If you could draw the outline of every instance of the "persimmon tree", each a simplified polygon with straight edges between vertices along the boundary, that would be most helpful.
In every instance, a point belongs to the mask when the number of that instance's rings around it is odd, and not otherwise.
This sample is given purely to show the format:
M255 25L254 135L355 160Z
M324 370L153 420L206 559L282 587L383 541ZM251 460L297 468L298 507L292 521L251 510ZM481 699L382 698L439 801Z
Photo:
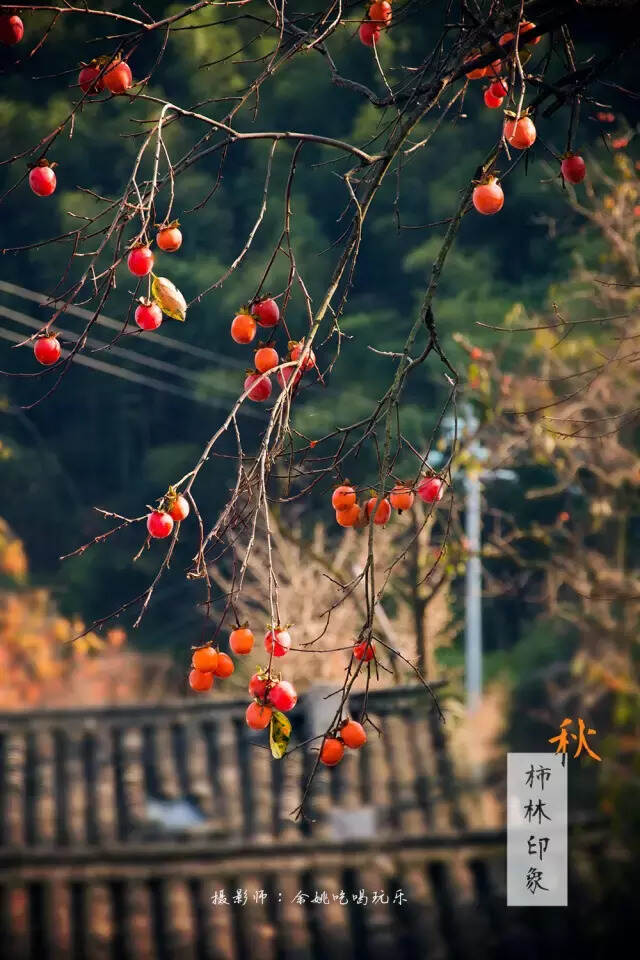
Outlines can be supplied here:
M522 306L496 327L495 350L479 349L468 342L467 394L477 416L473 439L461 437L467 453L459 455L454 467L482 470L485 486L485 520L482 552L486 598L511 596L537 609L537 621L522 642L537 640L526 659L530 671L522 670L515 680L519 705L542 730L555 730L563 717L576 717L578 710L598 730L598 751L606 761L599 772L604 805L610 813L613 804L627 824L637 800L632 759L638 740L637 718L640 695L636 641L640 617L640 571L634 537L640 513L637 426L640 397L637 373L640 275L637 240L640 229L640 184L632 157L620 148L606 170L590 155L590 180L581 194L571 193L567 200L583 240L566 281L556 286L547 314L529 313ZM508 361L509 345L520 341L522 361L515 369ZM500 480L499 469L507 464L513 475Z
M157 571L145 589L89 625L93 631L131 611L138 627L168 571L179 539L193 541L194 555L185 577L202 585L201 603L212 625L206 644L197 649L190 683L203 691L234 668L232 660L217 648L223 627L243 628L237 616L251 558L259 542L267 572L265 588L269 622L264 641L266 666L255 682L247 722L256 729L270 726L273 754L282 756L291 730L287 718L274 704L290 703L275 668L293 653L323 655L317 639L297 647L294 609L283 609L274 559L274 511L296 510L313 491L325 490L339 526L359 527L367 548L355 574L337 582L335 607L358 595L361 613L350 632L350 656L330 727L318 735L318 763L333 765L342 757L349 693L362 676L368 689L379 662L405 655L380 637L378 612L395 570L409 559L420 532L438 510L446 540L454 513L452 465L458 452L457 415L460 378L439 334L437 296L441 275L465 217L498 215L508 202L509 180L523 174L533 142L544 140L547 117L563 115L566 131L561 145L543 144L559 183L581 184L587 171L580 149L581 108L597 105L597 84L638 44L637 24L615 3L577 4L574 0L443 4L441 30L416 61L390 73L385 69L385 41L394 31L410 33L421 12L420 3L374 3L370 8L332 3L313 13L290 3L202 0L157 18L137 3L106 11L72 3L31 4L22 12L0 3L0 40L9 48L7 69L26 63L75 17L91 20L94 58L61 63L58 75L41 80L66 91L69 106L55 128L37 133L31 146L3 159L15 174L8 192L32 190L34 203L45 203L64 179L64 165L54 166L56 147L91 117L94 123L106 98L119 98L138 150L118 195L104 196L87 184L80 189L95 202L97 213L80 216L62 236L33 238L29 251L58 243L69 255L51 297L51 318L27 341L43 369L17 372L34 384L34 405L62 388L75 361L89 348L91 333L119 283L131 287L130 308L110 346L136 333L151 337L165 317L193 323L233 273L249 258L269 205L279 204L282 228L257 282L229 322L231 339L246 346L249 370L226 416L210 430L198 460L135 516L119 514L117 503L100 511L112 526L73 552L78 555L134 525L141 529L141 549L158 551ZM399 326L394 350L374 350L388 371L372 410L352 421L343 410L325 435L312 437L295 426L296 403L311 383L329 381L346 339L341 323L351 290L369 214L387 177L397 179L397 211L405 170L421 165L424 177L442 129L462 113L471 82L485 81L485 108L496 111L495 133L483 160L459 186L458 204L442 224L442 239L425 280L420 309ZM179 290L168 275L182 243L176 197L180 176L194 167L207 170L211 183L193 210L210 202L229 164L242 162L243 150L264 143L264 180L256 188L258 214L230 263L202 289ZM154 87L181 32L224 30L226 22L243 20L270 46L266 55L244 62L243 85L231 96L184 104L156 95ZM320 59L327 81L379 111L378 134L363 144L328 136L311 105L307 130L262 129L260 106L276 76L300 57ZM296 184L302 155L312 155L317 175L339 180L345 194L339 235L332 246L333 265L326 289L316 289L313 276L303 274L295 244ZM430 443L410 434L403 421L402 403L407 384L420 381L426 369L444 385L444 396ZM228 436L234 441L233 478L227 502L216 517L207 517L200 485L204 466L218 456ZM427 507L413 534L381 573L376 561L377 546L396 510L412 510L416 495ZM576 51L571 31L600 17L620 19L615 46L597 53ZM365 85L334 59L333 44L346 31L371 51L372 81ZM266 404L265 425L257 444L248 449L238 414L252 403ZM89 311L85 325L71 338L56 335L63 318L77 305ZM274 157L286 150L289 171L281 196L272 196ZM445 421L453 424L445 456L432 466ZM360 475L362 449L374 451L375 475ZM171 134L177 126L190 141L188 148L173 152ZM259 327L272 339L254 355L251 349ZM222 595L216 592L213 572L222 567L227 581ZM282 290L270 287L283 262L288 276ZM352 748L363 745L361 734L349 728ZM204 62L215 90L216 63ZM428 687L423 671L410 661L414 673ZM139 76L142 58L153 66ZM437 576L433 562L422 579Z

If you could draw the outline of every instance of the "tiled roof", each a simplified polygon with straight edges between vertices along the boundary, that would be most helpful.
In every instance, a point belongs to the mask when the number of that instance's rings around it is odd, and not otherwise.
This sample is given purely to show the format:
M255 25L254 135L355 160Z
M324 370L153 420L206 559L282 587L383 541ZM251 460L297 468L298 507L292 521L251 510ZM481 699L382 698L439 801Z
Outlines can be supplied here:
M208 841L226 845L250 840L271 841L330 834L332 809L350 811L373 805L377 811L377 828L416 834L435 827L462 826L439 724L421 690L400 688L396 693L370 694L368 708L383 736L371 731L365 749L348 754L338 769L319 771L308 808L314 823L291 821L290 814L298 805L315 755L304 747L279 762L271 760L266 734L249 731L244 722L245 701L188 702L125 708L39 711L27 714L0 714L0 851L74 850L172 842L181 845ZM290 715L294 726L292 746L318 731L315 706L323 701L306 696Z
M264 748L265 734L253 735L243 723L245 701L170 704L111 709L62 710L0 715L0 957L13 958L108 960L357 960L399 958L490 956L504 918L502 830L478 829L470 824L468 797L453 778L439 720L421 689L398 688L370 695L367 708L384 736L370 735L366 748L349 754L335 771L321 770L314 787L309 820L294 823L288 815L297 805L314 756L302 748L278 764ZM322 702L305 696L292 715L295 737L304 740Z

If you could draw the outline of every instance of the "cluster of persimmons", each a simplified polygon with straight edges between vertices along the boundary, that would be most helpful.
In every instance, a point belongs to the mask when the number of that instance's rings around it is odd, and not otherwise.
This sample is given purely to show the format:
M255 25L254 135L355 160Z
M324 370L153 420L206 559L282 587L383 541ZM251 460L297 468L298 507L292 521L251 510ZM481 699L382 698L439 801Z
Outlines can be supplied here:
M389 521L393 508L400 513L411 508L416 495L426 503L434 503L440 500L444 494L445 484L438 476L430 476L422 479L415 488L415 494L412 486L405 484L395 484L388 497L372 495L362 504L358 503L356 488L348 484L342 484L334 490L331 503L335 511L337 523L343 527L366 527L373 513L373 524L384 525Z
M505 141L516 150L527 150L534 144L537 134L535 124L527 110L516 113L504 110L503 135ZM466 75L468 80L487 79L491 82L484 90L484 103L490 109L500 109L509 90L508 81L500 76L504 61L497 59L488 65L471 69ZM475 209L484 216L498 213L504 205L504 192L496 176L489 172L474 188L472 199ZM541 36L528 37L535 29L535 24L529 21L521 21L517 37L511 30L503 34L498 41L500 45L514 53L517 38L520 60L525 62L530 55L530 49L540 42ZM575 185L585 179L586 165L582 157L568 151L561 159L560 173L565 182ZM476 50L465 62L475 61L481 55L482 51Z
M285 657L291 648L292 639L288 629L280 625L268 629L263 642L264 648L269 658L269 667L259 668L250 678L248 689L252 699L246 709L245 718L247 726L253 730L265 730L272 722L275 712L287 713L295 707L299 696L293 684L272 671L271 664L272 659ZM207 644L194 649L188 683L194 691L203 692L211 690L216 678L226 678L234 672L234 661L227 653L220 651L212 644ZM324 736L320 752L320 761L327 766L334 766L342 758L345 748L358 749L367 741L366 733L362 725L353 719L346 718L332 734ZM247 624L235 626L229 637L229 648L237 656L245 656L253 652L255 636ZM354 659L368 663L375 655L375 648L372 640L355 643L353 650Z
M313 369L316 364L315 354L310 345L302 341L288 341L286 357L281 360L272 340L265 343L260 343L254 353L254 368L248 370L244 383L244 389L249 399L256 402L264 402L271 396L272 390L271 372L277 368L277 382L283 390L293 376L293 390L297 386L305 371ZM255 339L258 326L269 329L274 332L280 321L280 312L277 302L271 296L256 300L249 308L241 308L232 321L230 332L232 339L237 343L243 345L249 344ZM279 366L286 363L292 364L288 366Z

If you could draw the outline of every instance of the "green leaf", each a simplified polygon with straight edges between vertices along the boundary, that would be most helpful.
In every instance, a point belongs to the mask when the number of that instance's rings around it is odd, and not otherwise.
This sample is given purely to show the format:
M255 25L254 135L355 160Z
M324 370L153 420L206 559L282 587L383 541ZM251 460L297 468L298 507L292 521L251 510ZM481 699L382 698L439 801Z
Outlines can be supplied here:
M270 745L273 758L280 759L285 755L290 738L292 729L289 719L281 712L274 709L270 725Z

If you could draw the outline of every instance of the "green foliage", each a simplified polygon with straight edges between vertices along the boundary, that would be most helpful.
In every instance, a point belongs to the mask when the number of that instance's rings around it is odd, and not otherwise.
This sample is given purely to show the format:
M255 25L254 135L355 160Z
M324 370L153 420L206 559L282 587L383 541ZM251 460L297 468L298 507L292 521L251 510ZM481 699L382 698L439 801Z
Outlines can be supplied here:
M136 517L189 467L239 391L252 353L232 343L227 333L233 313L256 290L282 226L284 190L294 148L281 142L275 151L267 212L248 254L224 283L190 306L184 326L166 321L160 333L219 354L218 362L183 355L141 339L134 347L193 375L184 385L194 399L180 398L75 365L56 392L27 414L29 428L18 418L3 417L2 432L16 454L4 472L5 515L25 541L36 577L56 580L64 605L89 619L107 612L145 582L146 556L127 580L128 559L138 550L143 533L131 530L61 566L57 557L102 532L108 524L91 509L95 503ZM394 362L366 348L396 349L416 315L446 223L421 227L450 217L463 187L495 138L497 118L482 106L482 85L473 84L427 150L404 156L399 198L400 231L394 216L396 177L390 174L371 211L350 298L339 326L345 334L339 361L325 384L300 391L295 426L314 438L369 412L393 376ZM565 277L567 256L597 257L597 248L576 234L557 184L539 182L551 175L545 150L539 143L526 170L522 162L506 183L507 202L499 219L469 215L442 278L435 311L442 346L454 365L466 363L466 355L452 337L459 332L485 348L503 347L515 358L525 343L477 325L502 325L518 302L528 312L544 305L548 289ZM49 153L58 163L58 192L48 201L35 199L22 183L3 203L3 249L66 233L122 194L148 120L157 116L159 107L116 99L85 103L70 138L58 138ZM155 271L170 277L188 300L216 284L240 252L259 212L270 144L258 141L232 145L221 182L217 183L221 153L211 152L177 178L174 214L180 218L185 242L177 255L159 255ZM225 8L209 7L195 16L207 29L176 29L146 92L222 118L240 89L262 70L275 40L262 34L260 18L271 14L266 3L251 4L257 20L236 20ZM261 91L257 120L252 97L233 120L238 129L295 129L344 138L371 149L393 116L364 103L354 92L331 84L323 56L312 51L287 63ZM20 74L4 77L0 122L11 133L5 154L24 152L65 117L75 96L77 62L114 49L114 40L97 49L93 18L67 17ZM350 163L321 147L305 144L300 154L292 199L292 239L296 260L315 304L323 293L334 261L348 195L335 172L344 172ZM3 279L40 291L53 290L64 273L63 289L83 266L82 260L65 275L71 244L66 241L3 257ZM448 387L441 364L433 360L407 388L401 427L416 444L425 444L432 435ZM429 4L420 23L390 32L380 52L389 77L395 66L413 62L437 34L444 11ZM338 71L385 93L370 52L358 44L352 22L329 41ZM214 516L232 482L232 461L217 458L205 470L206 485L197 494L204 514ZM169 122L164 132L171 157L184 157L198 131L192 120ZM122 321L128 313L135 285L122 267L106 314ZM154 37L134 51L131 62L136 78L146 76L157 60L160 38ZM293 336L303 336L308 323L300 291L296 289L286 319ZM9 386L13 405L28 403L43 392L41 382L13 380ZM4 369L29 370L28 354L3 342ZM375 474L375 452L367 447L357 461L357 483L368 483ZM287 281L288 262L279 256L269 276L266 288L280 293ZM191 623L193 596L185 590L173 604L177 622ZM48 311L0 293L0 302L44 321ZM0 191L5 192L24 172L19 163L0 168ZM151 637L166 628L156 604L141 629ZM559 145L564 116L548 122L544 140ZM430 134L440 117L434 111L414 132L413 143ZM334 352L335 336L317 350L321 368ZM96 357L126 367L128 362L105 351ZM598 134L585 123L580 134L586 141ZM196 402L204 398L220 402L219 409ZM232 441L220 452L234 453Z

